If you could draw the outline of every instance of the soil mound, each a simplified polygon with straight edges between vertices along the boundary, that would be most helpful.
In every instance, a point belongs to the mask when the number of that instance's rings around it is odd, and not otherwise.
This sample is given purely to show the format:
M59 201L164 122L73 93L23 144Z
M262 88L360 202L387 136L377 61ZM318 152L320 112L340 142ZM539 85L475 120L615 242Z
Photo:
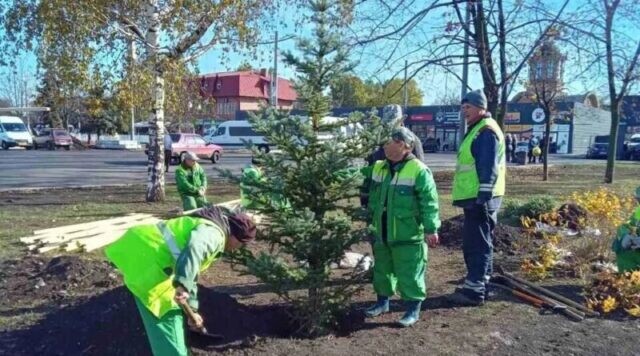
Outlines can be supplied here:
M464 220L464 215L459 215L443 221L439 231L440 241L441 245L448 247L455 248L462 246L462 236ZM517 240L521 232L520 228L498 223L494 231L494 249L501 252L511 254L515 253L515 248L514 244Z
M132 295L122 284L120 276L107 262L75 256L64 256L51 259L38 256L30 256L22 260L9 261L0 266L0 310L4 313L17 316L32 313L42 318L30 326L17 330L0 330L0 354L21 355L149 355L150 351L142 323ZM212 344L211 340L188 333L189 343L194 353L199 354L227 349L249 347L263 337L292 337L297 329L292 325L288 309L282 305L254 306L245 305L228 295L200 285L199 290L200 312L205 319L205 325L210 333L222 334L225 338L222 343ZM360 315L353 314L344 319L342 325L349 329L361 324L357 319Z

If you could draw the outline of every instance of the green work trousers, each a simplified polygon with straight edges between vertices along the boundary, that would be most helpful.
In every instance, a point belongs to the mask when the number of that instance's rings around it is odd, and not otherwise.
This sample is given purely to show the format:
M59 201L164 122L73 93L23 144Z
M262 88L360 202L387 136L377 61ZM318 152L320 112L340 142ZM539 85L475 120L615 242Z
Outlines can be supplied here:
M412 243L390 246L382 242L376 241L373 247L374 257L374 268L373 281L374 289L377 295L391 297L398 291L402 299L406 301L423 301L426 296L426 291L425 274L427 263L427 247L424 242Z
M183 205L183 209L184 211L191 210L204 207L207 203L207 201L206 197L199 196L181 195L181 197Z
M619 273L627 272L631 272L636 270L640 270L640 251L632 250L626 250L616 254L616 260Z
M152 352L154 356L184 356L188 355L188 351L185 339L185 332L183 315L181 309L172 309L160 318L158 318L147 309L138 298L134 297L139 311L148 337Z

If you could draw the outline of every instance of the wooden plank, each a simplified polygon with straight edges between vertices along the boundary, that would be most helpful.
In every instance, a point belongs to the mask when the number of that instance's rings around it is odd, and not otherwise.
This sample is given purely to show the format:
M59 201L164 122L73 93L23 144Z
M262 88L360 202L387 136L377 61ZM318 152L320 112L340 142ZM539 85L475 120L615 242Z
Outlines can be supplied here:
M90 229L70 233L61 235L42 238L40 241L46 243L57 243L72 240L78 238L90 236L108 230L124 230L137 225L150 224L156 223L159 219L152 217L144 217L142 218L125 222L121 222L117 224L109 224L97 225Z
M94 232L89 235L79 236L70 239L53 241L46 242L42 241L30 245L27 247L31 250L37 249L40 253L49 251L75 244L79 242L83 243L94 239L98 239L106 234L115 234L119 236L123 234L132 226L147 224L156 224L160 219L152 218L141 220L141 224L123 225L116 229L109 229L108 231L102 230L91 230Z
M66 251L71 251L76 249L82 246L90 246L94 249L104 246L116 240L122 236L128 229L123 229L119 230L106 231L96 235L83 238L76 239L68 242L66 249ZM160 219L150 219L144 224L154 224L160 221Z
M61 226L47 229L37 230L34 231L34 235L41 235L55 233L61 233L78 231L87 229L97 224L108 222L114 223L119 222L125 222L131 219L134 219L142 217L152 217L152 214L140 214L136 213L134 214L130 214L126 216L107 219L93 221L85 223L70 225Z
M106 221L118 223L119 222L125 222L132 219L139 219L143 217L152 217L148 214L140 214L142 215L130 216L120 218L94 221L87 223L62 226L57 228L42 230L38 230L39 234L37 234L20 238L20 241L27 244L40 240L47 239L53 237L58 237L68 233L78 232L92 229Z

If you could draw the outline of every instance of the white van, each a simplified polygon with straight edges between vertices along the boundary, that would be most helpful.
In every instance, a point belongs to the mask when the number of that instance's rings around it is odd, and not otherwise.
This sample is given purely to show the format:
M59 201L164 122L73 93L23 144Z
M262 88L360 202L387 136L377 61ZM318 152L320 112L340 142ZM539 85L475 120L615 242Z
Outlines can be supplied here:
M344 137L350 137L354 135L363 130L363 126L358 123L346 123L338 128L340 132ZM349 119L338 117L327 116L322 118L322 124L334 124L347 121ZM319 132L317 136L320 141L326 141L334 138L334 134L331 132ZM306 121L309 119L305 117Z
M5 150L15 146L20 147L24 147L27 149L33 149L33 139L26 126L20 118L11 116L0 116L0 147Z
M233 120L224 122L218 125L217 130L210 135L205 137L205 141L227 148L242 148L246 147L243 140L251 142L260 150L264 152L270 152L270 145L265 140L264 136L254 131L249 121L243 120Z

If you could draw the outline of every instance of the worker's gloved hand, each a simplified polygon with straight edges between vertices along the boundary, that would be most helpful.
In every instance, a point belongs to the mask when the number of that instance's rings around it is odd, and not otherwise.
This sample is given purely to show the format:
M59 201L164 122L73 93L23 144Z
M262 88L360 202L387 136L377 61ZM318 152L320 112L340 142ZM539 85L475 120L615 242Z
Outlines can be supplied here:
M202 187L203 188L200 188L198 193L200 194L198 195L204 197L206 193L206 188Z
M177 286L179 287L176 287L174 299L178 304L186 304L189 297L189 293L181 286Z

